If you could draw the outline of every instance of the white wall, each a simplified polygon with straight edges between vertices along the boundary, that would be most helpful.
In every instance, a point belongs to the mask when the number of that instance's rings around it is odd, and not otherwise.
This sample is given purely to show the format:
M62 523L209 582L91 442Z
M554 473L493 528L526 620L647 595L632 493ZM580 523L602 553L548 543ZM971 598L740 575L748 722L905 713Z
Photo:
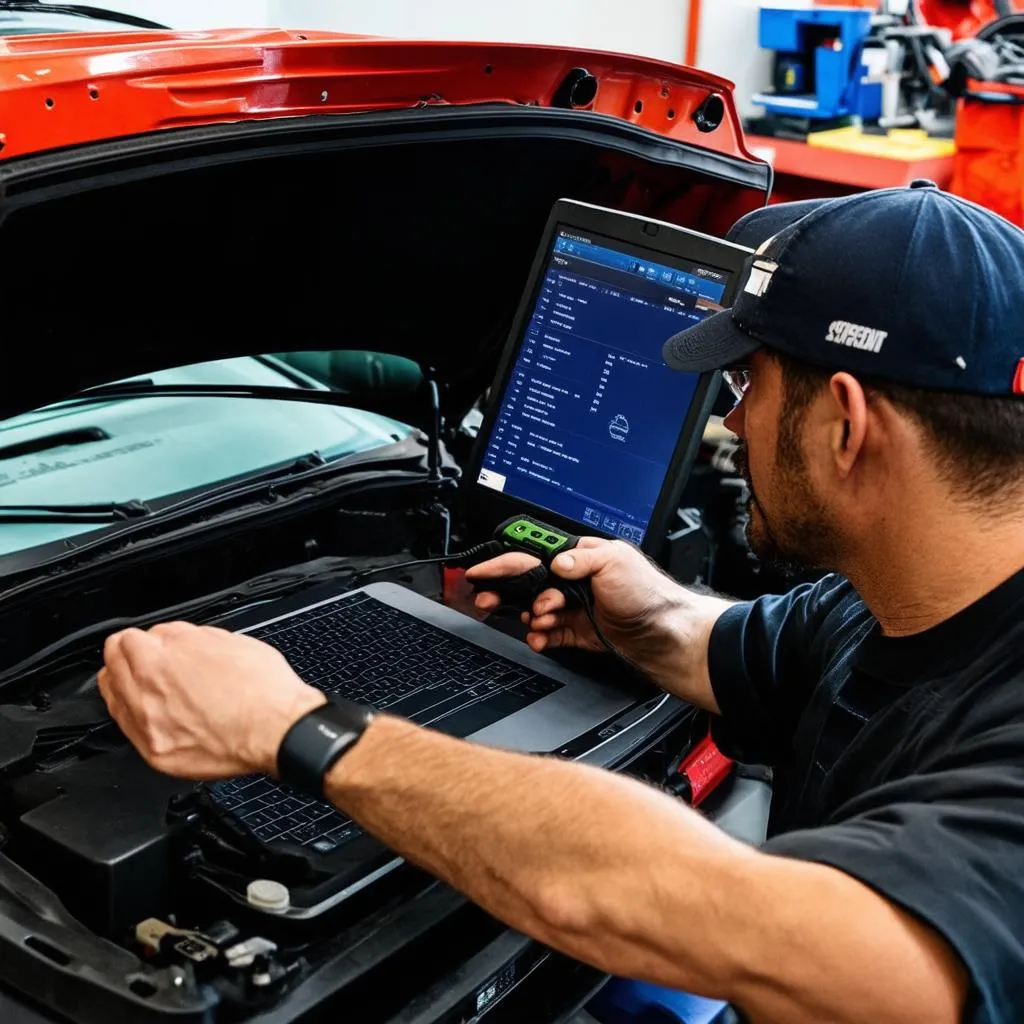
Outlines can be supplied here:
M269 0L271 20L286 27L328 28L352 32L414 38L530 42L577 46L641 54L677 62L683 58L687 0L491 0L331 0Z
M94 6L147 18L173 28L185 30L200 30L221 27L257 27L269 25L267 0L95 0Z
M761 5L760 0L704 0L701 7L701 19L697 64L702 69L725 76L736 84L735 97L742 116L763 113L763 109L750 104L749 96L770 86L772 71L772 54L758 48L758 11Z

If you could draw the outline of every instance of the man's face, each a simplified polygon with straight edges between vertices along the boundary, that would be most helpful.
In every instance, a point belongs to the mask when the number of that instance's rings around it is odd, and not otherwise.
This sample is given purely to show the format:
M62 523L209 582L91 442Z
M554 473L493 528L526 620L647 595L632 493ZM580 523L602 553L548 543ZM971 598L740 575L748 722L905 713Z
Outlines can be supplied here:
M841 535L826 498L816 485L807 452L806 425L810 409L794 412L787 402L780 364L760 351L753 356L750 368L751 384L744 398L726 418L725 424L741 438L742 443L736 457L737 468L749 487L747 538L754 553L764 561L835 569L842 550Z

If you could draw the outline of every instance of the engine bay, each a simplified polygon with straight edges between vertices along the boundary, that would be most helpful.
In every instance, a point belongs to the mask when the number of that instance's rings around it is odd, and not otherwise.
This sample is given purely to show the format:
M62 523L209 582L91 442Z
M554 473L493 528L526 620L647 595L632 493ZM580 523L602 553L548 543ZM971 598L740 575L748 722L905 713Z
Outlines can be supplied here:
M212 622L225 613L322 579L343 580L362 571L428 553L439 529L437 484L412 487L403 482L356 497L349 508L333 500L328 509L233 529L229 541L204 528L184 558L169 559L154 550L141 573L137 564L98 571L89 588L19 603L5 624L6 664L31 666L9 674L0 708L0 858L11 870L31 873L17 880L35 886L81 929L163 971L175 965L189 968L188 983L196 992L216 975L225 1001L245 1006L292 982L316 929L300 928L288 935L267 936L266 916L233 899L223 881L203 882L203 868L216 861L222 879L247 856L198 819L194 784L168 778L150 769L126 742L109 717L95 684L104 631L184 615L206 604L194 620ZM440 572L400 571L394 577L429 597L440 597ZM58 966L73 959L63 942L40 946ZM151 1002L160 992L157 982L134 979L132 991ZM295 877L296 863L267 868L287 880ZM328 927L333 935L340 926L336 917ZM355 903L344 912L359 917ZM398 887L408 891L409 877Z
M158 544L144 564L98 571L89 600L58 590L16 606L20 625L7 624L8 662L30 666L6 681L0 712L0 875L0 918L8 900L31 889L39 918L22 941L65 969L80 962L69 946L69 929L124 980L131 1000L158 1018L172 1006L199 1021L213 1003L229 1014L250 1015L331 966L333 986L351 993L378 983L357 952L389 914L413 916L402 932L409 969L394 983L396 949L388 949L387 999L376 987L373 1014L359 1019L384 1020L439 974L501 938L502 926L413 867L402 864L360 892L348 893L331 912L309 919L267 914L282 891L313 892L339 875L339 859L292 852L269 855L223 822L195 784L163 776L145 765L108 717L94 682L104 635L119 626L182 617L217 623L272 597L321 585L337 588L370 568L436 601L452 585L437 565L386 568L434 553L445 531L461 521L452 483L384 486L287 517L256 516L231 531L230 542L209 527L197 532L187 558L163 558ZM768 583L746 558L736 519L744 495L707 445L688 495L707 510L689 509L677 534L697 543L669 547L674 572L736 592L760 590ZM674 757L690 743L691 717L679 719L631 771L659 783ZM379 863L394 869L394 855L380 846ZM349 958L354 974L337 973L337 958ZM48 920L54 937L41 937L38 920ZM98 1014L110 1008L89 987ZM19 650L17 637L35 638Z

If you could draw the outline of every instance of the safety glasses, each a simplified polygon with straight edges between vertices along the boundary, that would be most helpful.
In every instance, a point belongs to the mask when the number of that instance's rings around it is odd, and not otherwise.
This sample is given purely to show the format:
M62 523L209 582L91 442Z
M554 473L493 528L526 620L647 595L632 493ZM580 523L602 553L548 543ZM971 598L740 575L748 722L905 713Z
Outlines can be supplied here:
M751 383L751 372L749 367L732 367L721 371L722 376L727 386L735 398L737 402L742 401Z

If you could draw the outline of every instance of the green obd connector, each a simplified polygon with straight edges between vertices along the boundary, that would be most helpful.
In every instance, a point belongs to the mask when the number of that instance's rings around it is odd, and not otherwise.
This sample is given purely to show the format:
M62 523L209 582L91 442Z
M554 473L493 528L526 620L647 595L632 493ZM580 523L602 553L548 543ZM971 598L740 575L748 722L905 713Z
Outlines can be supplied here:
M522 551L537 556L546 564L559 554L576 546L579 538L531 518L524 516L518 516L505 521L496 530L494 538L508 550Z

